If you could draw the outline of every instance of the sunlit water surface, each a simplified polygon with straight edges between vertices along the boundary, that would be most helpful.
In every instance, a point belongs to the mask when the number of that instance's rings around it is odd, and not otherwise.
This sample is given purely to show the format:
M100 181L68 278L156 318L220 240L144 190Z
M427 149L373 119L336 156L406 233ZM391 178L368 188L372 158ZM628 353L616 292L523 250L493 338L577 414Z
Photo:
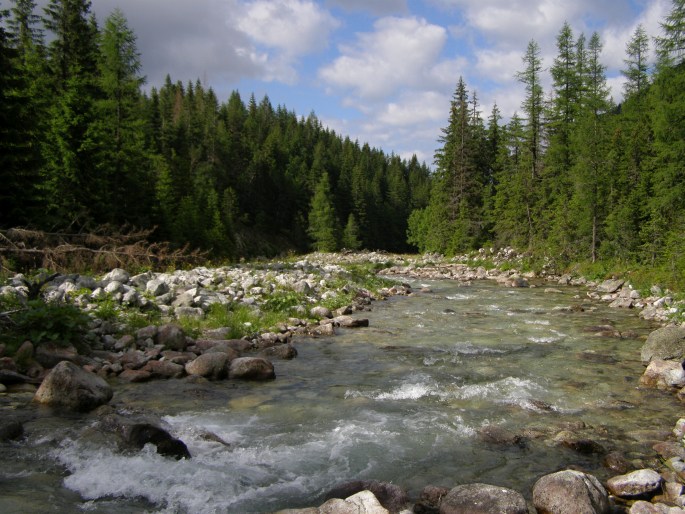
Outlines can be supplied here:
M581 419L587 427L583 432L605 447L642 462L651 457L649 431L672 426L679 415L679 405L669 394L637 388L643 368L638 356L644 337L652 328L632 313L572 298L580 289L548 294L538 289L510 289L484 282L468 286L442 281L411 283L417 291L425 283L433 291L374 303L369 328L343 331L335 338L295 340L299 356L292 361L275 361L277 380L267 383L223 382L206 385L172 381L118 387L113 406L148 410L163 416L172 433L186 442L193 457L182 462L161 457L150 447L137 454L126 454L78 436L94 419L43 417L27 424L25 441L0 446L0 512L240 512L263 512L321 504L327 489L351 479L376 479L404 486L415 499L425 485L451 486L476 481L511 487L528 496L537 477L574 464L606 478L599 455L581 455L551 442L553 435ZM496 425L512 432L547 434L522 446L502 446L484 442L478 433L485 425ZM611 324L630 338L595 337L588 327ZM554 308L581 304L598 308L594 311L570 312ZM207 438L210 432L229 445Z

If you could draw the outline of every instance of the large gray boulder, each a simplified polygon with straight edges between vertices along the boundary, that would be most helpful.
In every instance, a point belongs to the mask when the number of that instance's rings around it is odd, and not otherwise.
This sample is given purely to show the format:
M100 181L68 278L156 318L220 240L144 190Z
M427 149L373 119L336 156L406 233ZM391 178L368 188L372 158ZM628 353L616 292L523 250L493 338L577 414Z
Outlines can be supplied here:
M649 334L646 342L643 346L641 352L641 358L644 363L650 362L655 359L668 360L681 360L685 359L685 327L667 326L658 329Z
M604 514L609 512L610 506L607 492L595 476L572 470L565 470L544 476L537 481L533 488L533 502L539 514Z
M67 361L62 361L54 367L44 380L34 396L34 401L50 406L63 408L76 411L89 411L108 402L113 396L113 390L104 379L83 369L75 364Z
M185 371L190 375L198 375L213 380L219 380L225 378L228 372L228 368L231 358L229 354L222 352L215 352L213 353L206 353L199 356L185 365Z
M476 483L461 485L454 488L440 501L440 514L528 514L528 507L525 500L521 494L510 489L487 484Z
M229 369L229 378L234 379L257 380L267 380L275 378L275 373L273 364L264 358L254 357L241 357L231 361Z
M179 351L185 351L187 347L187 343L186 338L182 330L178 325L171 324L167 324L159 327L155 337L155 342L167 349Z

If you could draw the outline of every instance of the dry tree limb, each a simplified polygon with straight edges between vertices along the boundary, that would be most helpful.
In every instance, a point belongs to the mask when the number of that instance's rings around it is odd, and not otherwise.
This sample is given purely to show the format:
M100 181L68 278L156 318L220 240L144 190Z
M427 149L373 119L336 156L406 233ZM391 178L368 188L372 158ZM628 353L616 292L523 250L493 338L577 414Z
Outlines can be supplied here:
M71 271L86 270L93 271L116 267L156 267L177 266L181 264L199 264L206 261L207 253L197 250L189 251L187 246L179 249L170 249L169 243L148 242L148 238L154 231L149 229L139 230L132 228L126 233L116 232L110 227L110 233L102 233L106 228L102 228L96 233L65 234L16 228L0 232L0 255L9 255L22 261L25 267L41 267L63 271Z

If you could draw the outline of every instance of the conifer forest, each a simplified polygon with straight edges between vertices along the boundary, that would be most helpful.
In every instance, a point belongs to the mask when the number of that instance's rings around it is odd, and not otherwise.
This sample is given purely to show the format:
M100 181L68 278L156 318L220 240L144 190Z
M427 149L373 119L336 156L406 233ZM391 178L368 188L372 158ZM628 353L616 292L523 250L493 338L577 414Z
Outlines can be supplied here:
M303 117L265 98L242 98L236 90L225 100L200 81L182 82L168 77L163 84L145 84L135 36L123 12L116 10L99 27L88 0L53 0L39 13L33 0L13 0L4 4L0 29L0 229L19 226L51 231L86 231L102 226L155 228L154 239L206 250L217 260L317 250L359 249L432 252L453 255L484 247L513 247L563 263L612 260L681 271L685 268L685 0L675 0L658 36L638 27L626 47L623 73L626 80L621 104L610 98L599 35L578 33L567 23L559 28L554 62L544 62L534 38L523 51L518 79L526 94L519 112L505 121L496 106L484 115L477 95L455 71L455 88L432 164L388 154L324 127L313 112Z

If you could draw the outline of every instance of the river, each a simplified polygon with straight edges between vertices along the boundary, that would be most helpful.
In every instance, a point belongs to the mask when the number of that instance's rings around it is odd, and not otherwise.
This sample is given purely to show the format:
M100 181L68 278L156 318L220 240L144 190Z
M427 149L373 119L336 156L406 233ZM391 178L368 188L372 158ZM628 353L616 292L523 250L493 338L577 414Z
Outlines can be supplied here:
M467 286L447 281L412 281L415 290L428 285L430 291L373 303L373 310L362 314L370 320L370 328L342 330L336 337L294 340L299 356L292 361L275 361L277 379L266 383L226 381L208 384L173 381L116 386L113 407L124 412L150 411L162 416L173 434L187 443L193 459L177 461L161 457L148 447L138 454L122 454L104 442L80 436L94 420L88 416L53 417L45 414L25 424L26 438L20 442L0 445L0 512L139 512L248 513L320 505L326 491L346 480L375 479L401 485L416 499L425 485L451 486L480 481L517 489L529 498L533 482L541 476L573 464L606 480L601 454L581 454L555 443L554 436L565 429L596 442L607 451L619 451L636 465L649 464L656 430L672 427L683 409L670 394L637 388L644 367L638 359L644 338L653 328L630 312L587 300L582 289L564 288L563 292L544 292L544 288L510 289L486 281ZM502 445L482 440L481 430L493 426L523 437L521 444ZM5 395L3 408L29 401L31 395ZM593 333L610 324L625 337L598 337Z

